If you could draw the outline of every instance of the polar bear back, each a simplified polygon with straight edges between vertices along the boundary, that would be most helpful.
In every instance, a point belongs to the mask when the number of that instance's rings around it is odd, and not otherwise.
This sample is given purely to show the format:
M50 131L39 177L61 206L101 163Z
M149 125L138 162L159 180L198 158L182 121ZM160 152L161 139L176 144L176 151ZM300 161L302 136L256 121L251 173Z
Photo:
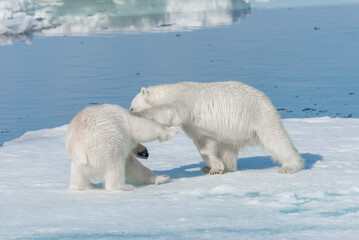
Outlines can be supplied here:
M71 122L66 137L66 144L70 155L73 161L83 164L88 164L95 168L98 167L103 166L103 161L107 160L109 156L127 156L130 149L127 147L131 145L131 138L129 132L130 127L129 126L126 114L126 110L119 106L106 104L104 105L87 107L78 113Z
M252 139L256 129L265 123L264 121L271 121L280 122L280 118L276 110L270 100L266 97L264 93L254 88L240 82L225 82L205 83L183 82L175 84L154 86L152 91L150 86L149 92L156 92L156 96L162 96L157 92L166 92L166 102L162 104L167 104L172 102L183 101L189 112L189 116L182 129L189 135L196 134L204 135L234 142L249 141L247 140Z

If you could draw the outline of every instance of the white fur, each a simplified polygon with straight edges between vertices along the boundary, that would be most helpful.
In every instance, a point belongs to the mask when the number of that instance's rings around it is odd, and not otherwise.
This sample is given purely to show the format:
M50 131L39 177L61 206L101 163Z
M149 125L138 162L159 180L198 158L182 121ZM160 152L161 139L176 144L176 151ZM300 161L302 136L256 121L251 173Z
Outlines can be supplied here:
M166 125L181 125L185 133L191 138L198 149L203 160L208 165L203 169L211 174L219 174L223 172L233 172L237 170L237 159L239 150L247 146L259 145L268 150L274 159L278 161L282 166L278 171L282 173L293 173L302 169L303 161L289 138L281 122L279 114L270 101L263 92L239 82L225 82L207 83L179 82L181 83L152 86L148 88L142 88L140 93L132 100L131 109L135 115L145 117Z
M128 110L116 105L106 105L88 107L78 113L73 119L69 125L66 137L66 146L72 161L71 166L71 173L69 190L82 190L96 188L96 186L89 181L93 177L101 177L105 185L106 190L131 190L135 188L132 185L126 184L126 178L133 184L158 184L166 182L170 179L167 175L157 176L149 169L143 166L135 157L133 151L145 148L137 143L155 140L164 141L174 136L181 129L178 127L165 127L153 121L137 117L130 115Z

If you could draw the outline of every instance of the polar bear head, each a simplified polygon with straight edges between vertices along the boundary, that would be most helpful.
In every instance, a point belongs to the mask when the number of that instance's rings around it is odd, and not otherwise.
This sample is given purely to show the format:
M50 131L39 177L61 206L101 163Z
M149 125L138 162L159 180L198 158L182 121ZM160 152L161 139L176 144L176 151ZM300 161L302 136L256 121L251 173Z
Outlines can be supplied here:
M161 84L163 85L159 85L151 86L147 88L142 88L140 92L136 95L131 104L131 106L130 110L136 112L137 112L165 104L170 104L176 101L177 101L178 94L175 94L179 92L177 85L173 84ZM182 97L181 94L180 97Z
M130 111L138 112L149 108L153 107L149 102L149 90L145 88L142 88L140 92L136 95L131 104Z

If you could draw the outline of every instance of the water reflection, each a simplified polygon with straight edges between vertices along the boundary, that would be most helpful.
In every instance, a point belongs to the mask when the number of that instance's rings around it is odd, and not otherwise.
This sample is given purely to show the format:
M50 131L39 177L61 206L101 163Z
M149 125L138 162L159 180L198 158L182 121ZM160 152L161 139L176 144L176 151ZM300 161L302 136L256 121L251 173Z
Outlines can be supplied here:
M24 42L27 44L31 44L32 42L32 38L33 34L31 32L27 32L25 33L18 34L12 35L0 34L0 46L3 45L12 45L13 43L13 41L17 41Z
M40 32L44 35L84 35L100 33L108 33L119 32L130 33L153 32L188 31L200 28L231 24L235 22L240 22L249 12L250 6L248 0L133 0L42 0L22 0L25 4L21 18L17 19L17 26L12 20L12 25L6 27L6 19L0 19L0 25L3 25L3 32L0 26L0 40L4 44L8 44L12 38L16 38L25 39L26 42L31 42L31 32ZM16 10L16 14L19 14L19 10ZM32 21L28 20L30 15ZM0 5L0 14L2 9Z

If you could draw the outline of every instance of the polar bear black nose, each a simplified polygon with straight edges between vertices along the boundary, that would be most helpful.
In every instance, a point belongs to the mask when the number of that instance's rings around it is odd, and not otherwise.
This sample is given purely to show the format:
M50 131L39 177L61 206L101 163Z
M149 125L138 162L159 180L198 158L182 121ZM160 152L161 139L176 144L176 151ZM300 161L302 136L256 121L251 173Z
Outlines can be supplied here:
M133 111L133 108L130 108L130 111Z
M141 158L146 159L149 157L149 153L148 153L147 149L141 152L138 152L136 153L137 157Z

